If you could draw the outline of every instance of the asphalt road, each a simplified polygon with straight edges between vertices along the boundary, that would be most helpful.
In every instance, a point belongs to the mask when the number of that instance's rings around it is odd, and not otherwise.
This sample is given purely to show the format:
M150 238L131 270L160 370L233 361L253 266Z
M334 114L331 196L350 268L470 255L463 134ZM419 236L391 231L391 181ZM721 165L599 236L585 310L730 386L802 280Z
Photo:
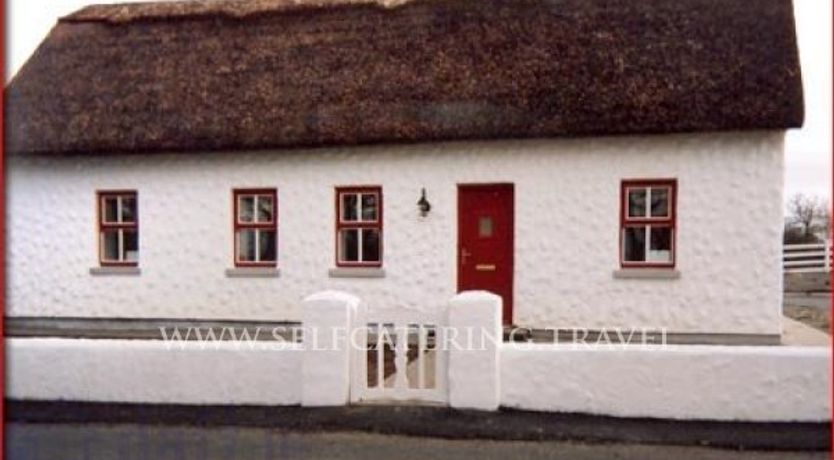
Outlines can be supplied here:
M549 442L504 442L476 440L450 440L391 436L361 433L293 433L270 429L250 428L208 428L136 425L70 424L33 424L11 423L7 425L7 460L136 460L140 459L181 460L197 459L204 460L294 459L363 460L384 459L388 460L473 459L485 460L530 459L560 459L583 460L599 459L680 460L771 460L828 459L830 454L823 452L766 452L740 451L695 447Z
M785 293L783 303L785 305L814 308L822 310L829 310L831 307L831 294L815 294L811 295L803 294Z

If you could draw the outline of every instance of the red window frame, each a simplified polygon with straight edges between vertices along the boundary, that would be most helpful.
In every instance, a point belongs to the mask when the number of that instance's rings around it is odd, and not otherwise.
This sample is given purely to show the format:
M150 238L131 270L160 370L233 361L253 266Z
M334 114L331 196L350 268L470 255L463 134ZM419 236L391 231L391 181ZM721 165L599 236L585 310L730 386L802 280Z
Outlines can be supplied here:
M621 268L674 268L676 264L677 216L677 196L678 188L677 179L630 179L621 181L620 200L619 260ZM636 261L625 261L625 230L629 227L646 227L671 228L671 239L670 246L671 256L669 262ZM667 216L657 217L632 217L628 215L628 190L638 188L669 188L668 211ZM651 213L651 203L647 200L647 214ZM648 237L646 241L647 249L651 243Z
M381 186L341 186L335 188L335 255L334 259L337 267L381 267L383 263L383 195ZM339 257L340 242L339 239L340 232L345 229L359 229L361 234L361 229L376 229L379 234L379 261L372 261L368 262L360 261L341 261ZM376 219L372 221L357 220L357 221L342 221L341 195L346 194L370 194L372 193L377 195L377 208Z
M136 261L122 260L108 260L104 258L104 232L110 230L131 230L136 233L137 241L137 246L139 239L139 207L138 194L136 190L101 190L96 192L96 203L98 227L97 237L98 243L98 255L100 267L134 267L138 266L138 256ZM105 215L104 208L105 199L110 198L125 198L123 197L133 198L135 205L134 218L132 222L107 222L103 219ZM121 221L121 215L117 218Z
M277 267L279 234L278 233L278 208L277 189L273 188L237 188L233 190L233 212L232 216L233 226L233 260L236 267ZM238 242L239 240L238 235L241 230L262 230L273 231L275 235L275 260L271 261L243 261L239 260ZM257 208L254 209L253 222L241 222L239 219L239 204L241 196L270 196L272 200L272 220L268 222L256 222ZM256 257L258 257L258 252L256 249Z

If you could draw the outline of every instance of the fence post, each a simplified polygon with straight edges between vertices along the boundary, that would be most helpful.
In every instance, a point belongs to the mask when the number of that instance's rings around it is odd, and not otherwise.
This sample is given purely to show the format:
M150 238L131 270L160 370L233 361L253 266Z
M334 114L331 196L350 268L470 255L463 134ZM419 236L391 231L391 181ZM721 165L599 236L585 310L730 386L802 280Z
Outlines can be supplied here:
M445 345L448 350L448 380L449 402L451 407L486 410L497 410L500 402L500 347L503 340L501 318L502 301L499 296L483 291L468 291L456 295L449 303Z
M832 271L831 270L831 255L832 257L831 251L832 239L831 241L830 239L825 241L825 259L824 268L826 272Z
M358 298L346 293L335 291L325 291L308 296L302 303L303 339L304 347L302 365L302 406L336 406L348 404L350 395L350 364L351 358L350 337L353 318L360 303Z

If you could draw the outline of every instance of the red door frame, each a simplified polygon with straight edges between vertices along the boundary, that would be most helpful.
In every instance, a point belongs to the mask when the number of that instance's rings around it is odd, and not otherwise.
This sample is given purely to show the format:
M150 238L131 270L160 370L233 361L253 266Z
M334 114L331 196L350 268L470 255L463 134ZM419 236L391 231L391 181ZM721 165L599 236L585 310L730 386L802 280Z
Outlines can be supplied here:
M514 265L515 243L514 239L515 215L515 202L514 183L459 183L457 186L457 211L458 215L457 226L456 264L457 286L457 291L461 292L463 288L461 274L461 245L464 240L463 227L460 222L464 215L462 204L461 195L464 190L491 191L508 192L510 196L509 205L509 239L508 243L510 247L509 253L508 268L510 275L510 281L509 292L510 300L509 304L503 306L502 321L503 325L509 325L513 324L514 309Z

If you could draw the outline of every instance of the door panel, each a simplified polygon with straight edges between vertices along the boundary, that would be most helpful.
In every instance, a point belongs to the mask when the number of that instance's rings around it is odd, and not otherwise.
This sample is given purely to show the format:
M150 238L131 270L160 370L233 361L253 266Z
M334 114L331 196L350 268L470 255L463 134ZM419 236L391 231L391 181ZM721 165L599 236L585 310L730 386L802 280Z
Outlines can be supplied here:
M511 184L488 184L484 185L458 185L458 291L475 290L486 290L501 296L503 300L503 324L512 324L513 291L514 188Z

